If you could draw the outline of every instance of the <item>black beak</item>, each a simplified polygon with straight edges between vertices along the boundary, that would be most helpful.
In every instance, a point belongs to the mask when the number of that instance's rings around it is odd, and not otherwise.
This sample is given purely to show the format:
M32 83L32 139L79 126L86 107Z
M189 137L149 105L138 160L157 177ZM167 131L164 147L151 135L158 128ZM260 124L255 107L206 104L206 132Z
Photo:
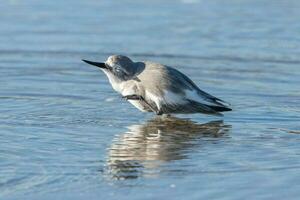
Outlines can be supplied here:
M107 68L105 64L106 63L94 62L86 60L82 59L84 60L81 60L91 65L98 66L96 67L103 68Z

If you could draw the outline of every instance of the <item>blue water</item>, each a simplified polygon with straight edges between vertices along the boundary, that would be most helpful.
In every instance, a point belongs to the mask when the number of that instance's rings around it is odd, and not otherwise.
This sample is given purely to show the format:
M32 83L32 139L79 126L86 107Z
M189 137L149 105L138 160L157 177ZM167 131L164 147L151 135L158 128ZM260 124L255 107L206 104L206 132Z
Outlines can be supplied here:
M276 1L258 0L228 1L214 0L210 1L196 0L166 1L125 1L68 0L64 1L4 0L0 6L0 177L0 198L9 200L28 199L117 199L245 199L298 199L300 194L300 35L300 2L295 0ZM150 114L141 113L112 90L104 74L100 71L81 62L82 58L101 61L115 53L127 55L135 61L150 60L173 66L191 77L200 88L231 103L233 111L220 118L202 115L179 115L165 121Z

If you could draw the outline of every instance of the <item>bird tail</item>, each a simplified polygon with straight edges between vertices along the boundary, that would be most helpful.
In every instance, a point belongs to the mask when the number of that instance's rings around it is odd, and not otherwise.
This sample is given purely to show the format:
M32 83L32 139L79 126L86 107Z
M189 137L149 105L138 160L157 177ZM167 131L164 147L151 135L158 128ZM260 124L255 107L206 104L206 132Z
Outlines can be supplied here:
M203 113L212 115L221 116L222 116L221 112L229 111L233 110L232 109L222 104L214 105L210 105L204 104L191 100L189 100L190 104L194 111Z
M217 112L221 112L232 111L232 109L224 106L211 106L207 105L207 106Z

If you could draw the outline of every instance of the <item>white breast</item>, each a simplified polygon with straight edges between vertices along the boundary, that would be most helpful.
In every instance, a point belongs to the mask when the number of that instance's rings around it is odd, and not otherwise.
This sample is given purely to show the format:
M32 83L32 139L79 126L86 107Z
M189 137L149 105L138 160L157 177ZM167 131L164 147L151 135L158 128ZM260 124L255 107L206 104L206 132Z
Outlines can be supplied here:
M132 95L137 94L137 86L133 83L135 82L125 82L121 83L119 87L121 91L122 96ZM144 106L144 104L142 104L140 100L128 100L131 104L141 111L143 112L147 112L147 110Z
M116 77L105 70L103 70L107 77L108 77L109 81L111 84L114 90L118 92L123 96L131 95L136 94L136 85L131 82L122 82L115 78ZM145 112L147 111L143 105L139 100L130 100L128 101L138 109L143 112Z

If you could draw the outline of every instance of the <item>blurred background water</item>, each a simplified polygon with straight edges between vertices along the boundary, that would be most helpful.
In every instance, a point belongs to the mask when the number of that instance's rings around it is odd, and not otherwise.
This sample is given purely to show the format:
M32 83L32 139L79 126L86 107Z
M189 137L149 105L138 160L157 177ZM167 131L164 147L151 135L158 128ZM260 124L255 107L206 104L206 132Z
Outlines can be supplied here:
M160 199L164 198L181 199L241 199L249 196L255 199L298 199L300 192L300 72L299 68L300 62L300 2L296 0L239 0L223 1L219 0L137 1L126 0L122 1L70 0L61 1L17 0L3 0L0 5L0 188L0 199ZM81 58L102 61L112 54L124 54L135 60L150 60L174 66L192 78L200 88L231 103L234 110L221 118L199 115L184 115L164 121L150 114L141 113L112 90L105 76L100 71L81 62Z

